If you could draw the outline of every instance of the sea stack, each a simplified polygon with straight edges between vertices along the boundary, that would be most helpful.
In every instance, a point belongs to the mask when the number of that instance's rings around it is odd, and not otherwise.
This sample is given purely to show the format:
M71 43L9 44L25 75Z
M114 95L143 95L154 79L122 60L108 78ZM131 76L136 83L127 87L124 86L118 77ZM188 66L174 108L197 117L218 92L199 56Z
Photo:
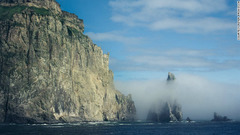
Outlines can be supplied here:
M103 54L102 49L92 42L90 38L83 34L84 30L83 20L79 19L76 15L61 10L60 5L54 0L0 0L0 57L0 122L19 123L43 123L66 122L91 121L107 121L134 120L136 111L135 106L132 100L131 95L125 96L115 89L113 81L113 73L109 68L109 54Z
M182 120L182 116L181 105L174 99L170 99L166 101L160 100L159 102L154 104L150 109L147 117L147 121L158 122L175 122L180 121ZM169 72L168 75L167 82L174 82L175 78L174 74L173 74ZM168 84L166 85L170 85L172 84Z
M231 119L230 119L226 116L222 116L218 114L215 112L214 113L214 118L210 121L218 122L227 121L231 121Z
M168 72L167 82L168 81L174 81L176 79L174 74L170 72Z

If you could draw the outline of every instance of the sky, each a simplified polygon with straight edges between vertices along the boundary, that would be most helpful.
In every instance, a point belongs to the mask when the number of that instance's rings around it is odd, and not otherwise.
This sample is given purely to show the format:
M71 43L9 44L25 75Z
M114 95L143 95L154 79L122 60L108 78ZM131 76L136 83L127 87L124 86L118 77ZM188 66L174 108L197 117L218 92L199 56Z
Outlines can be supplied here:
M192 95L178 96L180 101L185 105L185 113L192 117L201 118L201 114L195 115L188 113L194 107L183 97L197 95L199 98L199 109L203 109L206 104L203 100L212 99L220 105L210 104L207 108L213 107L223 114L230 114L235 118L240 118L234 114L240 111L240 97L240 79L240 41L237 41L237 0L57 0L60 4L62 9L69 12L74 13L80 18L84 20L85 29L84 33L90 37L94 43L101 47L104 53L110 53L110 68L114 73L115 87L125 94L131 93L136 103L137 108L141 108L140 101L148 93L162 94L157 92L160 88L165 89L163 85L167 77L168 71L174 73L177 79L177 85L179 89L175 94L180 92L185 93L192 93ZM210 117L210 110L205 116ZM201 94L204 90L205 94Z

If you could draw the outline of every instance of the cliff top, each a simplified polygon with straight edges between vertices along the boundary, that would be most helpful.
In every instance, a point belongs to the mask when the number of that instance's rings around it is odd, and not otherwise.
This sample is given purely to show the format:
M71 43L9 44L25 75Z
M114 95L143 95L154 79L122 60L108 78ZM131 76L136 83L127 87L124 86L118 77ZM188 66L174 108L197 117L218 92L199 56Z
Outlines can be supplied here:
M60 7L60 3L59 5L55 0L0 0L0 5L5 6L12 6L21 5L40 8L44 8L52 11L56 13L60 13L62 12Z
M43 15L51 15L56 16L56 15L61 17L65 24L75 30L79 31L83 33L84 29L84 27L83 20L78 18L78 16L74 14L64 11L62 11L59 4L54 0L0 0L0 18L3 19L11 19L15 13L16 14L22 12L27 8L28 8L38 14Z

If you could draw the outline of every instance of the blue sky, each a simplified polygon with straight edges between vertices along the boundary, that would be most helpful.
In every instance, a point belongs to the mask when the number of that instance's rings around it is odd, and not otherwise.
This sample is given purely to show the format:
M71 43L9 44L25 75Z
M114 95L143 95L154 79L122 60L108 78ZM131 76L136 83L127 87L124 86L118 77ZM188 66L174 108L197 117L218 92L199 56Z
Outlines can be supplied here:
M204 119L208 120L212 118L213 112L228 116L231 118L240 120L239 112L240 100L240 41L237 41L237 0L57 0L60 4L63 10L76 14L80 18L84 20L85 28L85 32L93 41L96 44L102 48L104 53L110 52L110 68L114 73L114 80L116 88L125 94L131 93L136 106L138 118L145 119L150 105L158 100L173 96L182 106L184 117L188 116L194 119ZM168 72L173 72L177 79L172 86L171 94L166 85L166 80Z
M213 81L232 83L239 83L240 67L240 41L237 41L236 26L237 28L236 4L236 0L145 0L57 0L60 4L62 9L69 12L74 13L84 20L85 28L85 34L89 35L93 42L102 48L105 53L110 52L110 69L114 71L116 81L141 80L149 80L159 78L166 78L168 72L173 72L177 75L183 73L197 75Z

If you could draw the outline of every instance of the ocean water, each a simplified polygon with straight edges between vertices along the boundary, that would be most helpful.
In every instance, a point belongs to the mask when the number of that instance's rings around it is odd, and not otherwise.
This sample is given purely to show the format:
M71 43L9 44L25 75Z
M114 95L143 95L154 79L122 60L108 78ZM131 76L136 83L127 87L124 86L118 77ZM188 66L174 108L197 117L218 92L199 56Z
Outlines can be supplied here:
M184 122L176 123L159 123L137 122L130 122L132 123L126 122L91 122L87 123L83 123L61 124L63 123L55 124L27 124L29 125L23 124L0 124L0 135L26 135L30 134L37 135L49 135L53 134L60 135L166 135L224 135L240 135L240 122L222 122L218 123L212 122L200 122L188 123Z

